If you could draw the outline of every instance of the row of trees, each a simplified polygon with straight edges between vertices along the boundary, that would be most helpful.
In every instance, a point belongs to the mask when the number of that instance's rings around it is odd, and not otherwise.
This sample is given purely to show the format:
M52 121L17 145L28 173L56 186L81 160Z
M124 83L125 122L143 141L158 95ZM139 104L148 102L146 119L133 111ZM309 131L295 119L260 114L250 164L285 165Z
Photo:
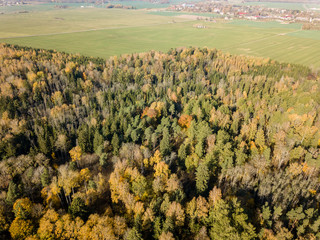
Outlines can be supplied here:
M280 63L267 59L224 54L218 50L193 48L173 49L167 53L153 52L115 57L105 60L57 52L6 45L0 45L0 191L0 232L4 238L23 239L249 239L319 239L320 220L318 203L320 199L319 186L319 77L307 67Z

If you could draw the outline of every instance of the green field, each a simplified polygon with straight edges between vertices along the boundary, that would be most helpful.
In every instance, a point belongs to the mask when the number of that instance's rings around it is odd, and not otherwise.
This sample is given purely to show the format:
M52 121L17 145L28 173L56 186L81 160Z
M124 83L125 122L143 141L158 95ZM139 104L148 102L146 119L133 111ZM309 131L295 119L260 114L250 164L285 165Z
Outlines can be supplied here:
M73 9L78 8L82 6L87 7L93 6L96 8L105 8L107 4L120 4L126 6L132 6L136 8L136 9L155 8L165 8L169 6L171 4L163 4L157 3L159 4L142 1L109 1L108 3L101 5L95 5L91 3L63 3L59 2L51 3L37 4L29 5L31 4L8 6L0 7L0 12L7 14L22 11L31 11L36 12L41 11L56 10L55 6L62 6L60 5L66 6L70 9Z
M53 49L62 51L106 58L111 56L153 50L167 51L171 48L189 46L217 48L229 53L268 57L281 61L304 64L309 66L320 67L320 31L301 31L301 24L284 25L277 22L257 22L236 20L230 22L219 20L212 22L201 21L179 15L168 14L160 15L144 10L128 10L93 8L71 8L46 11L33 12L22 14L8 14L0 15L0 31L0 42L3 42L38 48ZM199 24L206 25L206 29L199 29L194 26Z
M242 5L253 6L259 5L257 6L263 6L271 8L276 8L294 10L303 10L301 11L307 10L314 7L316 8L320 8L320 3L318 4L299 3L273 2L247 2L243 3L239 3Z
M153 12L149 12L149 14L163 16L177 16L186 15L191 15L207 17L221 17L221 15L212 13L203 13L183 12L167 11L151 11Z
M48 11L33 12L21 14L16 14L0 15L0 22L5 24L0 24L0 38L46 34L93 30L98 29L131 27L160 24L166 24L173 18L165 18L160 16L145 14L145 11L139 10L104 9L98 8L78 8L76 9L63 9ZM184 19L178 20L176 21L185 21Z
M82 3L55 2L46 3L31 4L8 6L0 6L0 12L7 14L23 11L41 11L56 10L55 6L62 5L72 9L82 7L80 6L88 7L92 6L96 8L105 8L109 4L116 4L114 5L120 4L124 6L132 6L137 9L149 9L166 8L172 4L178 4L188 2L197 2L201 0L190 0L186 1L182 0L171 0L167 3L155 3L144 1L130 1L126 0L126 1L111 0L106 2L105 4L100 4L94 5L96 4L82 2Z

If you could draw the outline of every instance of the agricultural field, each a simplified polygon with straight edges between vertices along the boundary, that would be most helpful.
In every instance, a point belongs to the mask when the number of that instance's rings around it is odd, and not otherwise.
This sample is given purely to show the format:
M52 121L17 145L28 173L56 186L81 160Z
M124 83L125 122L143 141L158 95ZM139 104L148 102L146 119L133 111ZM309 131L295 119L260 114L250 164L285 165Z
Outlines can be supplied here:
M147 14L149 14L163 16L175 16L173 17L177 16L186 15L186 12L167 11L166 11L152 11ZM200 13L188 12L187 15L197 16L213 18L214 17L222 17L218 14L212 13Z
M262 6L272 8L276 8L294 10L300 10L304 11L309 9L312 8L319 8L320 6L320 4L301 3L282 2L247 2L243 3L239 3L237 4L241 4L249 6L257 6L255 5Z
M40 10L22 14L6 14L0 15L0 22L5 24L0 24L0 42L15 44L26 46L83 54L89 56L107 58L114 55L142 52L153 50L167 51L172 48L193 46L215 48L234 54L240 54L267 57L275 60L306 65L314 67L320 67L320 31L301 31L301 24L292 24L286 25L275 22L257 22L236 20L232 21L227 21L219 19L212 21L197 20L193 17L188 17L187 13L176 14L143 9L135 10L72 7L67 9ZM197 26L205 26L205 29L198 29Z
M98 8L78 8L74 9L60 9L48 11L39 11L21 14L9 14L0 15L0 20L2 24L0 26L0 38L13 37L18 37L34 35L52 34L82 31L90 31L100 29L120 28L127 27L148 26L158 24L167 24L169 19L160 16L145 14L145 11L139 10L104 9Z
M7 14L9 13L13 13L21 11L30 11L35 12L52 10L56 10L56 6L65 6L69 9L73 9L81 7L81 6L86 7L90 7L94 6L96 8L105 8L107 4L119 4L119 1L109 1L108 3L96 5L89 3L81 2L83 3L76 3L58 2L38 3L22 5L4 6L0 6L0 12ZM171 4L160 4L152 3L144 1L121 1L120 5L127 6L131 6L137 9L143 9L150 8L154 9L159 8L165 8L169 6ZM179 3L180 0L176 0L172 2L176 2Z

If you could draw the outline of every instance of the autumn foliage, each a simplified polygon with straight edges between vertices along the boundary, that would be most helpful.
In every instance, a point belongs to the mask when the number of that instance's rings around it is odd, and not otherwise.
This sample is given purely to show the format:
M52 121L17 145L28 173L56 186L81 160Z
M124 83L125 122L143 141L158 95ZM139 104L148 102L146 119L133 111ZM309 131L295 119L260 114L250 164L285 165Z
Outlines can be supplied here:
M178 122L181 127L185 128L189 128L191 124L192 118L192 116L186 114L182 114L179 119Z
M78 239L82 240L105 239L205 239L320 239L320 159L319 74L304 66L280 63L267 59L227 54L215 49L193 47L172 49L167 53L152 51L145 53L116 56L106 60L45 50L0 44L0 239Z

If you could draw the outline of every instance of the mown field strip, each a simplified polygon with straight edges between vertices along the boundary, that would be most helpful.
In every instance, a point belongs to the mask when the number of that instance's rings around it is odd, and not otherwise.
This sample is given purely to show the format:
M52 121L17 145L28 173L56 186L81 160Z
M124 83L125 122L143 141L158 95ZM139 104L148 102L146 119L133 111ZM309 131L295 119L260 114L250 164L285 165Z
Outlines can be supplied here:
M320 55L318 51L314 52L312 52L313 49L317 49L319 48L319 44L315 41L307 41L301 42L301 40L297 39L287 38L286 41L283 41L283 46L288 46L289 44L292 48L293 46L292 50L286 51L279 45L275 48L273 52L272 57L278 59L282 61L289 61L290 63L290 60L294 62L301 63L307 62L307 59L310 58L310 55L314 57L315 58Z
M287 33L270 34L268 35L270 36L266 35L258 39L254 39L249 41L244 41L235 45L230 46L230 48L236 48L242 46L250 45L258 42L262 42L268 40L270 40L272 38L278 38L288 33L292 33L290 32L285 32ZM278 43L281 44L281 43L282 42ZM293 31L296 32L297 32L297 31ZM299 31L301 30L297 30ZM265 46L264 44L263 46Z
M288 42L283 38L278 37L280 36L275 36L275 38L271 40L270 39L265 39L261 44L252 46L254 48L258 50L260 54L271 53L274 57L274 54L272 53L281 52L281 53L286 49L288 49ZM270 49L273 49L273 51L270 51Z

